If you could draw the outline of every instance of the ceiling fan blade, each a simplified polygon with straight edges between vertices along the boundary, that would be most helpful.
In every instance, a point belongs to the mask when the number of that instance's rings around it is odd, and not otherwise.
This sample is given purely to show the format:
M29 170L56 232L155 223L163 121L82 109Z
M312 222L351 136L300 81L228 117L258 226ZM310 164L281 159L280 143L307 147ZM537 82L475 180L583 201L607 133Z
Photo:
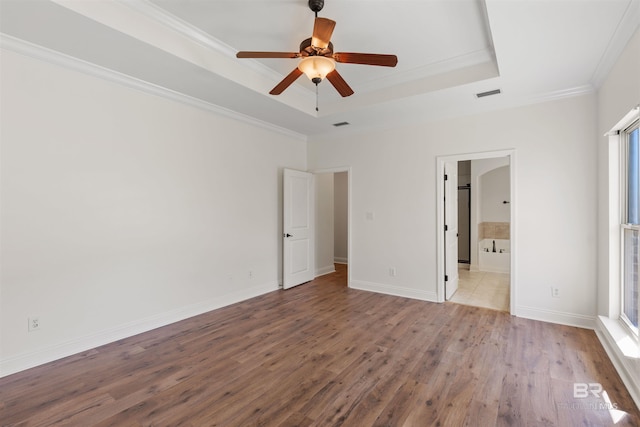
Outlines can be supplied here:
M277 85L272 89L269 93L273 95L279 95L295 81L299 77L304 73L296 67L292 72L288 75Z
M322 18L316 17L314 25L313 33L312 38L312 45L317 48L324 49L328 47L336 22L332 20L326 18Z
M350 53L340 52L333 54L333 58L338 62L343 63L348 63L380 66L395 67L397 63L397 59L396 55L379 54L357 53Z
M335 88L339 92L342 97L346 97L352 95L354 92L350 86L346 82L338 72L335 68L334 70L326 75L326 77Z
M300 57L300 53L296 52L295 53L287 52L270 52L248 51L239 51L236 55L237 58L296 58Z

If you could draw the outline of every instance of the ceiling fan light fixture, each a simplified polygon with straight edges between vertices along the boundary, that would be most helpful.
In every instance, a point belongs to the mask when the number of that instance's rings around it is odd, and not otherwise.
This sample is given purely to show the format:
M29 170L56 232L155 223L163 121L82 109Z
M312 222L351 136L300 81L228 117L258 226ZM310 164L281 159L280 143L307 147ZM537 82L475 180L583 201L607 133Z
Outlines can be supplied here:
M335 67L335 62L356 64L395 67L398 61L396 55L343 52L334 53L333 46L331 39L336 23L330 19L317 16L317 12L322 9L325 0L308 0L309 7L316 15L313 28L312 37L306 39L301 42L299 52L276 52L240 51L236 53L236 58L300 58L298 65L268 93L272 95L279 95L299 78L302 74L306 74L309 79L316 85L316 94L320 82L326 78L342 97L353 95L354 91L343 78Z
M302 59L298 65L298 69L304 73L310 80L317 84L335 69L335 61L331 58L320 56L309 56Z

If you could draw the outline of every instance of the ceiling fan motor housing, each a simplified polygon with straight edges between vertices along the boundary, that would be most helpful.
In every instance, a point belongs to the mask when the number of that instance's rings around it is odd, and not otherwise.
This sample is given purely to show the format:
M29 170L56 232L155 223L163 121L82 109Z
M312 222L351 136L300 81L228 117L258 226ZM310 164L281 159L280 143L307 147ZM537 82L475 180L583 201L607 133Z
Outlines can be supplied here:
M324 0L309 0L308 3L310 9L317 14L320 10L321 11L324 5Z

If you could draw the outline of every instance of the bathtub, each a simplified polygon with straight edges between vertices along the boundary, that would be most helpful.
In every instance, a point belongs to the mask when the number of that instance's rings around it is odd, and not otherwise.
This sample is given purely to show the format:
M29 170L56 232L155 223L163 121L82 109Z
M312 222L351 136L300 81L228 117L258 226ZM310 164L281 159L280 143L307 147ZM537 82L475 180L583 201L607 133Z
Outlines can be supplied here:
M505 239L484 239L478 243L478 270L488 272L508 273L510 270L510 241ZM493 252L493 242L495 242L496 252Z

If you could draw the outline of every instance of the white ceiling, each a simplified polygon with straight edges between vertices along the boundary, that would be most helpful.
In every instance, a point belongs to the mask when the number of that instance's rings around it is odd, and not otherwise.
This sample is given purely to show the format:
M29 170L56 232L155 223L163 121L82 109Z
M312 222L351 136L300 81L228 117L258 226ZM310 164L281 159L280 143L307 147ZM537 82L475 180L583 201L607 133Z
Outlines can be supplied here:
M318 15L337 21L332 40L335 51L397 54L398 66L393 68L338 63L338 71L356 92L350 97L342 99L328 81L319 84L319 111L315 112L316 100L315 86L303 76L279 97L267 93L298 64L294 59L247 60L234 58L238 50L297 51L301 41L311 36L314 15L303 0L0 0L0 30L4 47L16 50L26 41L186 96L200 103L304 137L308 137L452 117L590 92L597 88L635 30L640 26L640 0L325 0L325 7ZM501 88L502 94L477 100L475 93ZM351 126L336 128L331 124L347 121Z

